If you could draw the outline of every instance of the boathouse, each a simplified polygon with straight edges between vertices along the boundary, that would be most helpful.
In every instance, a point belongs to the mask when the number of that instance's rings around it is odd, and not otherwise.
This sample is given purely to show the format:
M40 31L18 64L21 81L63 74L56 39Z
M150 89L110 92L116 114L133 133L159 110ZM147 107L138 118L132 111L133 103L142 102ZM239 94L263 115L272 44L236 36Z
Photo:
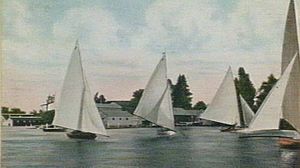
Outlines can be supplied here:
M96 105L102 118L106 128L123 128L138 127L140 126L142 121L141 120L139 117L133 115L126 111L122 110L122 107L116 103L112 102L110 103L97 103Z
M34 116L30 114L23 114L21 115L11 115L4 121L3 121L2 125L7 126L29 126L40 125L42 123L41 118L41 117Z
M174 114L175 125L179 126L183 125L181 126L187 126L192 125L197 121L197 117L204 111L200 110L186 110L182 108L173 108Z

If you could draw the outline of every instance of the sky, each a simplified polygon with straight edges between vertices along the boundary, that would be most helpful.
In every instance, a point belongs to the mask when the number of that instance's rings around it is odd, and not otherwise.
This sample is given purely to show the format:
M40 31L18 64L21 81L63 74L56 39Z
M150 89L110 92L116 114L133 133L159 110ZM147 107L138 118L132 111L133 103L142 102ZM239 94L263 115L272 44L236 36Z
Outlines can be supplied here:
M167 52L168 76L175 83L179 74L185 74L193 96L193 104L202 99L209 104L224 76L228 66L232 66L235 76L239 67L244 67L249 74L256 88L272 73L279 78L282 45L285 22L289 0L191 0L187 1L177 0L113 0L88 0L84 1L78 0L4 0L2 5L3 33L2 43L3 67L2 95L3 99L2 106L17 107L27 111L38 110L49 94L55 94L59 96L66 70L76 39L79 40L83 66L88 82L93 93L100 92L109 100L129 100L136 89L144 88L151 74L162 55L163 50ZM300 0L296 0L296 5L300 4Z

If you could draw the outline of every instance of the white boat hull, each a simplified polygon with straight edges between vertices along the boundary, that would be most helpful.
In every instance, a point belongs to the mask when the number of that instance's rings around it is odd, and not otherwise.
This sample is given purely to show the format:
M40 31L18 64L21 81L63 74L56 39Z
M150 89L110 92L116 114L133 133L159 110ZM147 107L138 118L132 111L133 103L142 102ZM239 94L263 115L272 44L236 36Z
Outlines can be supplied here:
M158 129L157 132L158 135L163 136L172 136L176 134L176 132L171 130L163 129Z
M265 130L253 131L241 130L236 132L239 133L239 138L247 138L264 137L281 137L294 138L299 136L299 133L293 130Z

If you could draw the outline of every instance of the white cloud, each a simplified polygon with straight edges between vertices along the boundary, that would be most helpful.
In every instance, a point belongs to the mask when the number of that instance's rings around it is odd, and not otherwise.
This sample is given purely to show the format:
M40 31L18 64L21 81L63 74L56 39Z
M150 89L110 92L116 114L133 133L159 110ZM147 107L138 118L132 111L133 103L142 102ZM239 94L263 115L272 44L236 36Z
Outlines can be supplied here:
M80 8L73 8L66 11L62 19L53 24L53 34L56 40L60 40L68 43L73 42L79 37L80 42L85 44L83 45L88 48L105 49L110 49L114 47L118 47L119 41L118 36L118 32L120 28L119 24L115 20L109 12L101 8L97 7L84 7Z
M187 1L173 0L171 1L154 1L145 11L144 20L146 25L141 25L129 27L122 27L113 16L111 12L99 6L69 7L58 17L53 17L50 13L48 18L53 19L50 26L52 30L47 36L41 34L40 23L34 23L34 15L30 10L29 1L5 1L5 9L4 13L5 21L4 53L6 62L6 73L5 77L6 93L9 97L10 105L16 100L19 105L28 108L37 107L49 93L57 92L60 88L67 64L76 39L80 39L80 45L84 67L93 92L100 91L110 99L119 99L130 98L133 90L144 87L156 64L162 55L158 54L166 48L168 57L169 76L175 83L178 73L187 75L191 90L194 94L194 101L203 99L209 102L229 65L236 71L239 66L244 66L257 86L271 73L279 74L281 46L288 1L275 1L271 0L259 1L242 0L236 1L232 9L225 12L221 6L217 5L218 1ZM129 43L130 48L124 47L124 39L130 39ZM22 95L26 95L31 102L22 100ZM132 33L127 33L133 28L138 28ZM21 97L17 99L15 95Z
M22 1L10 0L12 1L5 1L3 2L4 8L3 6L4 12L4 29L5 34L10 34L8 35L16 36L23 39L34 36L36 32L40 31L39 30L36 26L35 28L32 21L32 16L27 5Z

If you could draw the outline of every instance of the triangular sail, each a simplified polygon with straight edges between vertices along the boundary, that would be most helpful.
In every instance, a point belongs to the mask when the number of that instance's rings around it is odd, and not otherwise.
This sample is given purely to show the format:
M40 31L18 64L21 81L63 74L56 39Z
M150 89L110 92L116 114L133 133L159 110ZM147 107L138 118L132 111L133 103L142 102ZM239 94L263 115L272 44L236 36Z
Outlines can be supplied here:
M59 126L76 130L78 129L79 117L81 110L82 99L84 88L84 81L82 68L79 48L76 42L76 45L71 56L71 59L65 76L63 85L60 98L60 101L54 117L53 124Z
M258 110L256 114L250 124L248 130L254 131L259 130L266 130L279 129L279 124L282 117L283 101L290 76L292 70L295 64L296 57L298 62L298 57L299 56L295 56L288 66L285 71L281 77L273 87Z
M213 99L211 103L206 110L201 116L201 118L221 123L231 125L235 125L240 126L240 120L238 106L236 90L234 82L234 80L231 68L229 66L229 68L222 82Z
M249 125L254 116L254 112L252 110L249 106L248 104L240 94L240 99L242 111L243 112L244 122L246 126L250 126Z
M157 125L164 126L162 127L168 128L172 130L175 130L174 121L174 116L172 104L171 91L170 84L168 83L167 87L164 94L162 98L162 100L159 106L158 113L157 121Z
M86 88L84 93L84 97L82 111L82 119L81 130L85 132L90 132L103 135L107 135L107 133L100 115L98 111L94 101L92 97L91 93L86 80L85 79L85 84Z
M290 80L289 80L284 99L283 108L283 115L284 119L288 121L290 124L294 126L294 128L300 131L300 90L300 78L299 80L300 74L300 68L299 61L296 60L295 64L296 64L291 73ZM284 41L282 51L282 66L281 71L283 72L286 66L293 56L297 53L299 54L299 48L297 28L297 24L296 11L295 4L293 0L291 0L289 6L288 14L287 17L284 37Z
M170 92L168 84L167 75L166 57L164 55L156 67L145 89L137 107L134 112L134 114L143 118L153 123L158 125L169 129L174 130L174 119Z
M286 22L285 28L283 45L282 50L282 55L281 74L282 74L294 56L295 54L299 52L299 48L297 30L297 23L296 16L295 5L294 0L291 0L289 6Z
M300 78L299 69L300 71L299 64L299 56L297 56L295 61L293 69L291 71L289 80L287 86L283 102L283 108L282 106L283 114L283 118L289 122L292 126L299 131L300 131L300 111L299 107L300 103L299 104L300 99L299 94L300 90Z
M75 130L79 130L85 132L89 132L99 134L106 135L106 131L99 113L93 100L86 80L83 72L80 54L78 42L76 42L76 45L71 56L71 58L64 81L61 94L60 101L57 108L54 119L53 124L59 126Z

